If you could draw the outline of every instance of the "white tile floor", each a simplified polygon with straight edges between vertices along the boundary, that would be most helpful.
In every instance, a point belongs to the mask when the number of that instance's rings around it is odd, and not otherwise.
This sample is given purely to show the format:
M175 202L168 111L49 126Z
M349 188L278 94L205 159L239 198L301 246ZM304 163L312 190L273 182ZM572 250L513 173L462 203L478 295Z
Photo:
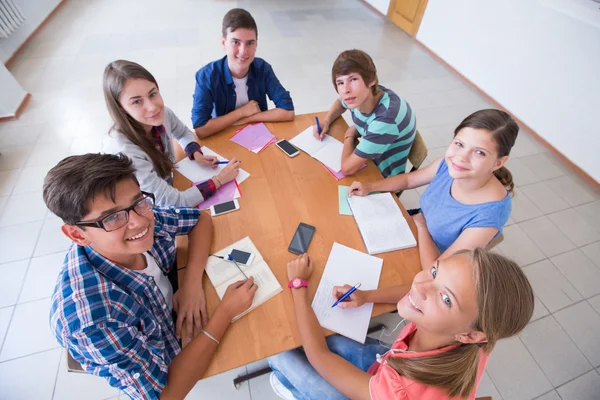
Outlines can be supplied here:
M430 149L429 161L442 154L458 122L472 111L492 105L444 67L395 26L381 19L357 0L307 0L201 1L174 0L167 3L157 0L67 0L52 20L33 38L9 68L33 98L19 120L0 124L0 279L0 398L5 399L117 399L120 394L97 377L66 373L61 352L48 327L49 297L68 242L59 231L60 221L46 209L41 200L41 184L48 169L65 156L98 150L110 126L101 91L102 68L117 57L135 60L148 68L156 76L167 104L188 124L196 69L222 55L219 39L221 18L228 9L238 6L250 9L259 24L259 56L268 60L293 98L298 113L326 110L336 97L330 82L330 66L339 51L355 47L369 51L378 66L380 82L407 98L417 113L418 126ZM585 183L523 130L512 153L509 165L518 187L512 216L505 231L505 241L496 249L519 262L530 279L537 295L534 320L520 336L502 341L493 353L478 395L493 395L495 399L598 399L600 390L600 345L597 336L600 326L600 193ZM234 389L232 379L240 373L260 368L261 362L200 382L188 399L275 399L265 376ZM424 189L405 191L401 200L409 207L416 206Z

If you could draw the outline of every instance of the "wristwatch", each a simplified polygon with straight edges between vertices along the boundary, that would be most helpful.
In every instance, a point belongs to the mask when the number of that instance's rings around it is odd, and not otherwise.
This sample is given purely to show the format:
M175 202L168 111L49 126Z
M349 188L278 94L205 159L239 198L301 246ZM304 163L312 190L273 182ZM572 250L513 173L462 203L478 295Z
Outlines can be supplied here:
M288 286L288 288L291 288L298 289L302 287L307 287L308 285L307 281L299 278L300 277L297 277L289 281Z

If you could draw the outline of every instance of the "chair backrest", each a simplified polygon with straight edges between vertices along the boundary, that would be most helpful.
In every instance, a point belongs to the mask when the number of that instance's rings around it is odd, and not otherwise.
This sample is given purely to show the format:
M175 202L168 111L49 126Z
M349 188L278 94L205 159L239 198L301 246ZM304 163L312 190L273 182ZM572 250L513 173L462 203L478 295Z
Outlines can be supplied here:
M412 172L420 168L420 167L427 156L428 150L424 140L417 129L415 136L411 149L409 153L408 158L413 167L412 166L411 172Z
M86 372L78 362L74 359L72 357L66 348L65 350L64 348L64 355L65 353L67 371L69 372L82 373L86 373Z
M486 247L487 250L491 250L492 249L502 242L504 239L504 238L503 234L501 234L499 235L490 241Z

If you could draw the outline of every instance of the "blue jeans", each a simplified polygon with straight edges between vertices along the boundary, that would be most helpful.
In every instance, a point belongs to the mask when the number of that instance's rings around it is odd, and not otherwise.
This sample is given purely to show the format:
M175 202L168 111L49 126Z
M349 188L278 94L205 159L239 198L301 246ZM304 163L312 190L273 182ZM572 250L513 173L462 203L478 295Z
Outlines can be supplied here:
M268 358L268 362L277 377L285 387L289 389L297 399L310 400L329 400L348 399L344 395L322 378L309 362L302 348L297 348ZM367 337L364 345L340 335L333 335L325 338L330 351L340 356L362 370L366 372L376 359L377 354L383 355L388 349L380 345L378 341Z

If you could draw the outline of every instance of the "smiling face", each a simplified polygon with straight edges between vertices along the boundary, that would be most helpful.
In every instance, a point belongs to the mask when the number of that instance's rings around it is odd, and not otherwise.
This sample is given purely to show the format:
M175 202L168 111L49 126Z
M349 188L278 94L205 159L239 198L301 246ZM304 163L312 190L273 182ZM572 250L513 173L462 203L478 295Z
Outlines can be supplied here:
M473 330L472 326L478 315L476 286L473 267L466 255L459 255L441 260L427 271L421 271L415 276L409 293L400 300L397 305L399 315L415 323L419 329L437 335L452 337Z
M164 120L164 103L157 87L153 82L143 79L128 79L124 85L119 98L119 102L122 108L134 119L141 124L147 132L154 126L159 126L163 124Z
M233 76L237 78L242 78L246 76L250 65L254 59L257 47L257 36L255 31L247 28L239 28L232 32L231 29L227 29L227 35L222 38L222 44L226 52L229 68Z
M373 95L370 87L376 83L372 82L368 87L359 73L351 73L350 74L336 77L335 81L337 90L340 97L351 110L359 107L367 100L373 97Z
M455 179L474 178L484 178L488 176L505 164L509 156L498 158L497 154L496 145L491 133L486 130L466 127L458 132L446 152L445 157L450 176Z

